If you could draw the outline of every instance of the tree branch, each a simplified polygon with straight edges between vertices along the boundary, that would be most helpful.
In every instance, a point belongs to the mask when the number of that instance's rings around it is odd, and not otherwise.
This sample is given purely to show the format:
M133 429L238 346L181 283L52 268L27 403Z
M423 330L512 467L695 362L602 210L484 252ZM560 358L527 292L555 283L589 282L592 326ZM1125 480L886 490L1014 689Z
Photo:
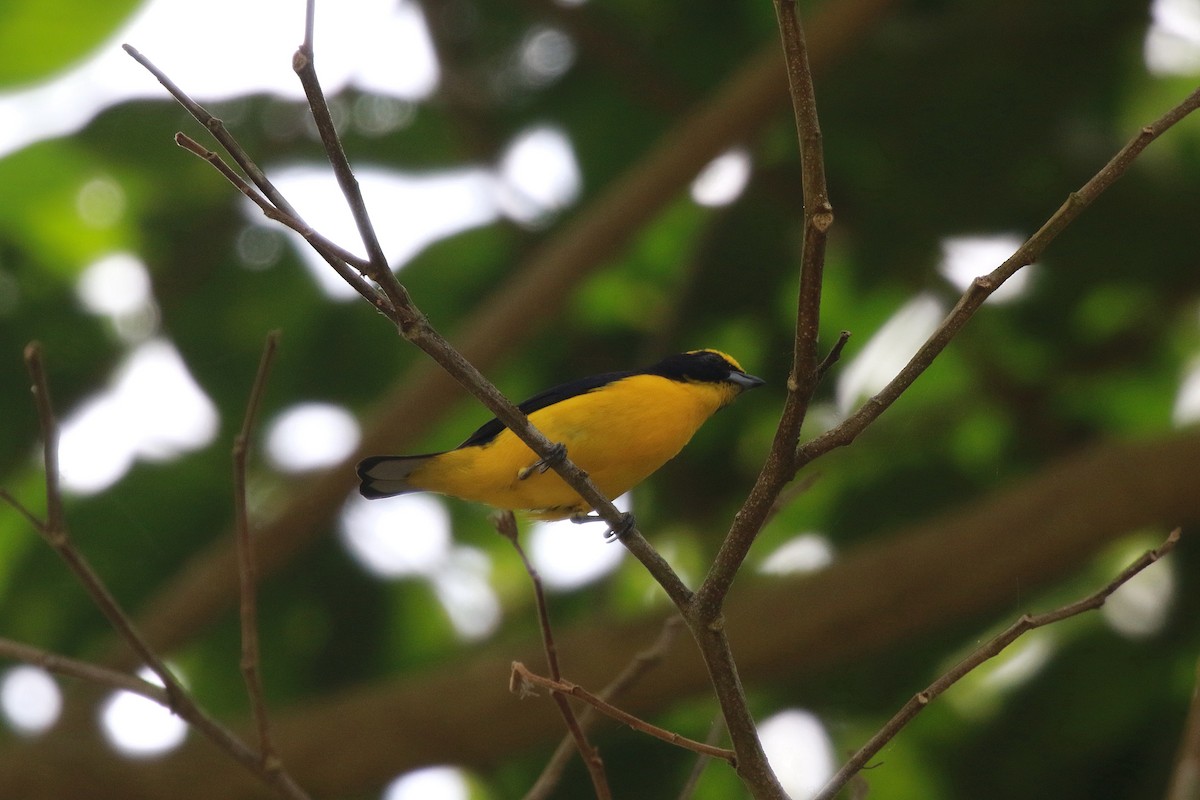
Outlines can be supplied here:
M259 200L259 196L246 191L245 182L216 156L198 145L191 147L188 143L195 140L177 135L176 143L208 161L250 199L258 204L270 218L283 222L304 236L304 231L311 230L293 207L270 181L220 119L214 116L188 95L146 57L130 45L124 44L123 49L158 80L179 104L212 134L234 161L258 188L274 211L269 213ZM346 269L347 264L366 266L366 262L356 257L343 263L341 257L315 245L313 240L305 236L314 249L361 295L382 312L389 308L387 299L358 275Z
M931 702L972 671L988 660L996 656L1025 633L1098 608L1124 583L1172 551L1179 539L1181 531L1177 527L1158 548L1145 553L1100 590L1078 601L1039 615L1024 615L1002 632L977 649L962 661L912 698L865 744L843 766L817 795L814 800L832 800L853 776Z
M129 674L51 652L16 641L0 638L0 657L6 658L34 665L53 673L82 680L98 686L135 693L169 709L169 700L166 690L157 684Z
M281 769L281 764L272 742L269 719L263 689L258 636L256 591L257 575L246 498L246 465L252 436L270 368L278 346L281 332L273 331L268 334L247 405L241 430L235 439L232 451L235 518L239 559L240 619L242 645L241 668L258 735L259 751L265 768L275 770Z
M556 647L542 584L539 575L528 559L519 541L517 524L513 512L505 511L493 515L492 520L498 532L511 543L520 559L533 587L543 646L551 678L555 681L562 680ZM602 762L598 752L588 739L568 700L559 692L552 695L576 748L588 771L597 797L601 800L609 800L612 796Z
M610 701L632 687L645 673L659 664L673 644L680 630L683 620L676 615L665 620L658 637L650 647L637 653L621 673L600 691L597 696L606 701ZM522 800L544 800L550 796L560 779L568 759L574 750L574 739L569 733L559 744L539 776ZM579 725L586 733L598 719L594 708L589 707L579 717Z
M744 505L735 518L685 616L704 656L738 759L738 773L757 798L778 798L786 796L763 751L721 620L722 604L756 537L787 482L795 475L795 450L810 401L821 375L817 354L826 236L834 220L826 185L821 134L806 40L793 0L776 0L775 4L800 148L805 223L792 366L787 383L787 395L770 453Z
M692 751L724 760L732 765L736 765L736 754L731 750L710 745L687 738L644 721L612 705L578 685L567 681L550 679L533 673L520 662L513 662L509 690L522 694L530 693L531 685L545 688L554 693L573 696L587 703L602 713L634 729Z

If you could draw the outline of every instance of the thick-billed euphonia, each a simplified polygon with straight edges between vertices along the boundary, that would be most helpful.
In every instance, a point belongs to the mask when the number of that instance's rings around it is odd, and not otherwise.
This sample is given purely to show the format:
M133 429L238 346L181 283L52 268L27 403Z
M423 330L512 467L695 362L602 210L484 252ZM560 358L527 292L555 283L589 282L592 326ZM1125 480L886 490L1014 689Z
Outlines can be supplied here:
M564 383L537 394L517 406L549 440L565 446L567 456L590 476L595 485L610 499L627 492L676 456L705 421L744 391L764 384L762 380L746 373L732 357L715 350L703 349L670 356L645 369L605 373ZM590 506L502 423L492 418L452 451L420 455L368 457L359 463L360 491L365 498L375 499L419 491L429 491L487 504L498 509L521 510L538 519L578 518L590 511Z

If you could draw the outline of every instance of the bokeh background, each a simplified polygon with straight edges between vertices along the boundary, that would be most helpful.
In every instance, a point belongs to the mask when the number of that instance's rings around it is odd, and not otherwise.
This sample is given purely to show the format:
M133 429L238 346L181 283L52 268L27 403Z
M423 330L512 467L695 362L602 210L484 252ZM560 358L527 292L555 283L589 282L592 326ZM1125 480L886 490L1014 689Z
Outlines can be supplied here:
M451 448L489 416L303 248L170 137L205 134L119 46L132 43L225 122L313 226L349 249L361 252L289 64L304 31L302 2L7 0L0 16L0 484L34 510L45 508L37 426L21 349L41 340L62 428L61 465L69 522L79 546L207 709L248 731L235 609L230 453L267 331L283 331L252 455L249 494L265 575L259 596L264 676L284 762L315 796L396 800L521 797L563 732L550 701L507 694L508 662L542 666L528 577L481 507L424 496L367 504L353 493L352 461L364 454ZM994 296L934 367L856 443L813 464L758 541L731 598L729 630L771 758L794 797L805 797L907 698L1007 621L1090 593L1175 525L1186 526L1180 550L1118 593L1104 610L1030 636L934 704L881 754L864 778L875 798L1161 797L1172 771L1196 674L1199 555L1187 528L1200 517L1200 119L1187 119L1163 138L1036 263ZM429 318L515 400L570 377L646 364L671 351L717 346L770 383L713 420L679 458L621 502L689 583L697 583L768 449L790 361L801 215L798 160L771 3L643 3L630 0L346 0L317 7L317 65L390 261ZM830 239L821 340L854 334L819 393L806 439L851 413L907 360L973 276L994 268L1139 129L1195 88L1200 70L1200 2L850 0L805 4L836 224ZM0 672L0 796L28 798L259 797L266 791L165 711L22 664ZM547 585L566 675L595 690L653 641L670 610L661 592L621 547L571 525L526 527L523 539ZM136 669L75 581L17 513L0 508L0 635L79 658ZM685 633L624 701L659 724L704 739L717 710ZM676 797L695 760L686 753L609 724L596 734L617 797ZM741 796L730 770L710 764L693 797ZM588 797L585 771L572 764L555 796Z

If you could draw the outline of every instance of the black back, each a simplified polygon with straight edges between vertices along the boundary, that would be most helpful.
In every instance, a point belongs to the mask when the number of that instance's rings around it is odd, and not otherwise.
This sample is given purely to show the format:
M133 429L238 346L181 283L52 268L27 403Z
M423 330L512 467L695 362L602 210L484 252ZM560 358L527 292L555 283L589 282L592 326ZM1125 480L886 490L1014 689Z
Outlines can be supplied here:
M517 407L526 415L572 397L587 393L613 382L640 373L635 371L617 371L578 379L547 389L520 403ZM494 418L485 423L460 444L459 448L482 445L488 443L507 427L497 419Z

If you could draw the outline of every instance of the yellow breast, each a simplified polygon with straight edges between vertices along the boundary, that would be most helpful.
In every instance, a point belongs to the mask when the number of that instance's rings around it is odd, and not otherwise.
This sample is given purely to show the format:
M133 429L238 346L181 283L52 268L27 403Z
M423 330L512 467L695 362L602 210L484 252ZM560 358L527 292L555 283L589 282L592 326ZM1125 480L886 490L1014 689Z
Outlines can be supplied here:
M589 474L594 483L610 499L628 491L676 455L714 412L733 399L738 389L727 384L676 381L657 376L640 374L608 384L597 390L564 400L530 414L530 421L553 442L566 444L568 457ZM413 486L491 505L498 508L528 510L537 518L555 519L589 511L590 507L553 472L535 473L520 481L518 474L538 460L536 455L507 428L487 444L450 451L434 458L408 477Z

